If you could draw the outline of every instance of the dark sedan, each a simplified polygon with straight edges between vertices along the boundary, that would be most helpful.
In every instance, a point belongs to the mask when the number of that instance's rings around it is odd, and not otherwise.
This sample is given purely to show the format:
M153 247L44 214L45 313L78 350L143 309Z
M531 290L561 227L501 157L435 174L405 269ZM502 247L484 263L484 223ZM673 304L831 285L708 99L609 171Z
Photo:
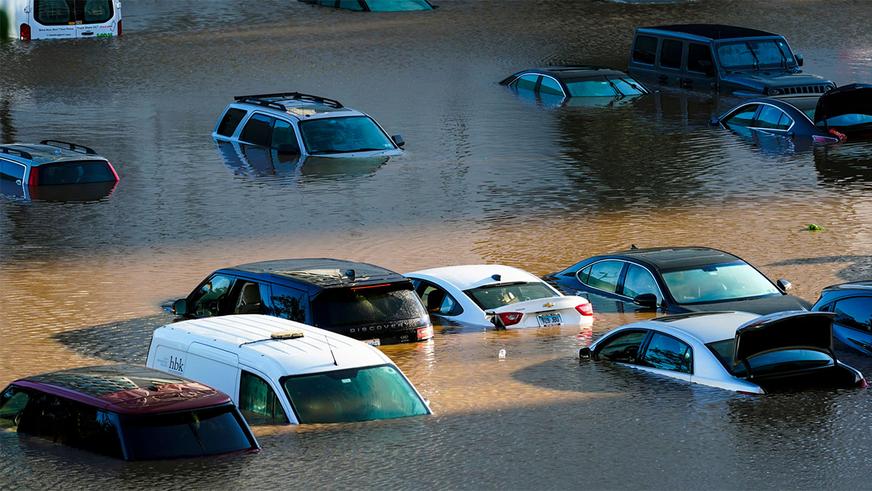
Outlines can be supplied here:
M867 280L830 286L822 290L820 297L811 310L836 313L833 325L833 333L835 338L849 347L867 355L872 355L872 280Z
M633 249L586 259L544 278L569 295L590 294L592 303L597 304L597 297L616 301L620 309L629 308L639 310L658 310L669 313L681 313L701 311L745 311L763 315L786 310L807 310L812 304L786 293L792 287L789 281L781 279L774 283L747 262L729 253L704 247L672 248Z

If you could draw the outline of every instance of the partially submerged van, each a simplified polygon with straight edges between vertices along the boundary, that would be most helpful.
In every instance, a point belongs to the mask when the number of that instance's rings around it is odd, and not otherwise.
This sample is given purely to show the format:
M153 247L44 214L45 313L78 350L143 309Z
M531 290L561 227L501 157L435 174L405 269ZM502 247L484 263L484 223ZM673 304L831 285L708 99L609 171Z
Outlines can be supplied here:
M296 322L260 314L247 314L205 318L174 323L155 330L148 353L147 366L209 385L230 395L251 425L352 422L426 415L432 413L423 397L390 359L376 348L344 336Z
M121 2L117 0L0 0L0 33L6 33L6 37L17 38L24 41L35 39L59 39L120 36L122 32Z

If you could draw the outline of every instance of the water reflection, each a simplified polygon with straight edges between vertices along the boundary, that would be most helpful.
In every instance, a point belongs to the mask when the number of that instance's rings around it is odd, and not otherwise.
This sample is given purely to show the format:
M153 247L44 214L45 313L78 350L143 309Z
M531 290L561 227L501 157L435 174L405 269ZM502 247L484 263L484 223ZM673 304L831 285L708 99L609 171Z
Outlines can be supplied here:
M102 200L109 197L117 186L118 182L106 182L65 185L39 186L30 187L24 183L19 184L2 180L0 184L0 194L9 200L24 201L75 202L89 202Z
M847 187L865 190L872 188L872 139L865 141L850 141L836 145L819 147L814 149L814 164L820 182L824 185L839 189Z

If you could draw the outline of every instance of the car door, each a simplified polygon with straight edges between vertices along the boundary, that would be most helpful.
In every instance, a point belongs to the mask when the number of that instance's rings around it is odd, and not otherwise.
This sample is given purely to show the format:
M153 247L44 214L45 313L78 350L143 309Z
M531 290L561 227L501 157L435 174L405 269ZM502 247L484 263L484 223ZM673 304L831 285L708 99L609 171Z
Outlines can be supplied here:
M632 365L637 365L640 360L640 354L642 347L650 335L650 330L644 329L624 329L609 335L604 339L596 343L592 355L593 359Z
M24 190L25 186L24 179L26 168L23 164L3 159L0 159L0 194L12 198L26 198Z
M416 292L422 300L422 303L430 316L434 316L451 320L455 320L464 313L464 310L456 298L449 293L446 289L429 281L418 279L411 279Z
M665 38L661 40L661 45L658 54L658 82L664 85L677 86L682 86L683 76L683 62L684 44L681 40Z
M831 308L835 314L834 325L834 334L836 338L852 347L868 354L872 355L872 296L856 296L837 300Z
M207 317L221 315L225 315L232 312L232 307L229 301L229 294L237 277L223 273L210 275L187 299L189 315L195 318Z
M750 137L754 134L751 128L754 124L756 116L762 104L751 103L741 106L722 119L722 124L724 127L734 131L738 134L746 137Z
M686 61L683 75L682 86L689 89L697 89L708 90L716 87L715 70L711 46L707 44L688 42L685 46L685 57Z
M242 365L240 370L239 393L237 400L237 405L248 423L253 426L258 425L280 425L289 423L288 414L294 415L289 406L283 402L287 399L278 395L283 394L278 387L272 386L265 375L260 373L254 368Z
M688 344L671 335L655 331L642 349L637 366L642 370L689 382L693 371L693 350Z
M781 109L773 105L767 104L762 104L753 122L751 128L767 133L786 136L793 126L794 122L792 118L785 112Z
M627 298L617 292L623 272L626 265L625 261L614 259L605 259L593 263L578 271L576 276L582 290L589 293L588 297L594 304L594 309L608 311L615 309L622 312ZM608 300L617 301L615 305L608 304ZM592 294L597 298L591 298Z
M631 302L640 295L647 294L652 294L656 296L658 306L663 306L664 295L652 272L643 266L632 263L627 263L627 267L624 273L621 277L621 284L619 288L620 294L624 297L627 302ZM640 306L639 309L644 309Z
M311 316L310 310L308 292L284 285L270 284L269 306L270 315L302 323L308 323Z

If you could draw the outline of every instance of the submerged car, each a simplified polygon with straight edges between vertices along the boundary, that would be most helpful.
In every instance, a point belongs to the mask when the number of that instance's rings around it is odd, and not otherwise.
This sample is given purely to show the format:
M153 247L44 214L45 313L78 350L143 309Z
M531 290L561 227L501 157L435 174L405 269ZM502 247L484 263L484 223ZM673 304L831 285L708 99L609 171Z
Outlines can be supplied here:
M39 190L49 186L56 187L54 194L63 189L71 190L77 187L98 188L108 194L120 178L111 163L92 149L83 145L55 140L44 140L37 144L10 144L0 145L0 195L27 197L31 194L39 195Z
M434 335L429 317L409 280L396 272L370 264L343 260L323 259L292 259L258 262L217 270L203 281L188 297L175 301L172 311L178 316L189 319L234 314L267 314L315 326L376 345L429 340Z
M350 338L299 323L264 315L235 315L174 323L155 330L148 353L147 366L188 377L228 392L251 425L262 425L354 422L428 415L432 414L425 400L395 364L378 349Z
M588 66L553 66L542 68L536 68L520 71L502 80L500 84L506 86L520 94L532 95L546 103L550 99L565 101L578 97L587 97L610 100L636 97L648 93L647 89L640 83L625 73L608 68Z
M810 303L786 293L792 287L789 281L781 279L775 284L754 267L738 257L723 251L702 247L632 249L585 259L559 272L548 275L544 278L565 292L585 293L615 301L621 305L646 310L659 310L669 313L683 313L697 311L739 310L761 314L790 310L809 309Z
M593 321L593 311L589 300L575 296L565 296L534 275L513 267L497 265L465 265L429 269L404 274L411 279L429 314L454 323L479 327L516 328L572 326L582 327L591 325Z
M761 394L777 390L818 387L833 388L866 387L866 381L860 372L838 360L833 349L832 314L802 311L790 311L761 316L745 312L694 313L657 318L625 325L612 330L588 347L579 350L579 358L609 361L670 378L750 394Z
M872 84L852 84L831 90L820 96L793 96L752 99L731 109L719 117L711 121L748 137L752 131L787 137L792 139L805 138L815 143L834 143L845 140L849 135L859 135L872 132Z
M435 7L427 0L299 0L305 3L313 4L356 11L375 12L419 11L424 10L431 10Z
M292 155L330 157L371 157L400 155L405 142L400 135L391 136L371 117L359 111L344 106L337 100L296 92L237 96L234 101L225 108L212 134L217 142L234 142L261 147L278 153Z
M660 85L699 90L717 90L744 97L816 93L821 94L835 87L834 83L819 76L801 73L802 55L794 54L783 36L759 30L718 24L683 24L637 28L631 48L629 67L630 74L643 80L651 80Z
M11 431L126 460L146 460L193 457L257 450L259 446L247 423L227 395L203 384L148 368L128 365L77 368L28 377L14 381L0 395L0 430Z
M0 34L26 41L42 39L102 38L122 35L121 0L0 0ZM8 26L3 26L4 20L8 21Z
M819 298L812 308L813 311L832 312L835 316L833 327L835 338L847 346L866 355L872 355L872 280L867 280L834 285L824 288Z

